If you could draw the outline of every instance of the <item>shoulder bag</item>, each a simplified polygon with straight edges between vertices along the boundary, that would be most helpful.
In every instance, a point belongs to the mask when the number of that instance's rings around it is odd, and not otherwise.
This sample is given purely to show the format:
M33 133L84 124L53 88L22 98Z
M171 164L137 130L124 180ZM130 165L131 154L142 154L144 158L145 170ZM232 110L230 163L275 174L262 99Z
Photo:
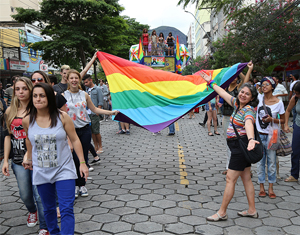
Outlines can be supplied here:
M237 108L232 120L232 125L236 135L237 139L237 140L245 158L248 162L253 164L259 162L263 157L263 148L259 134L256 128L255 122L254 125L253 123L255 137L254 139L260 142L258 143L260 144L255 144L255 148L249 151L248 152L247 146L248 148L248 143L245 143L241 138L233 122L233 120L237 112L239 107Z

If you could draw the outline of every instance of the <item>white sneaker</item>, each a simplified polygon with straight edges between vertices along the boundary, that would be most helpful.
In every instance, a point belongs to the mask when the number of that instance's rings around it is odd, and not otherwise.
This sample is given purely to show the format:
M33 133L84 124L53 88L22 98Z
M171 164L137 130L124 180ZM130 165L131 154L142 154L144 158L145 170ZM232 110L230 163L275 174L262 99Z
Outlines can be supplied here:
M94 169L95 168L91 167L89 169L90 172L94 171Z
M81 196L83 197L87 197L88 195L88 194L87 190L85 186L81 186L79 191Z
M75 189L75 198L78 198L79 192L79 186L76 186Z

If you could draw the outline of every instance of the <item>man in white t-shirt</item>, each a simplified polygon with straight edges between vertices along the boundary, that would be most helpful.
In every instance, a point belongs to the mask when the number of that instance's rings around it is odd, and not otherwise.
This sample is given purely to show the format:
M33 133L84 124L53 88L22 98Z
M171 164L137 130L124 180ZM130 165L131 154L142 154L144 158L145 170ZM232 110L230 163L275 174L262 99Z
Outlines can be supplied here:
M276 82L276 86L273 92L273 96L276 96L279 100L283 101L283 97L289 96L288 95L288 93L286 89L281 83L282 83L282 79L281 79L277 77L272 77L274 78Z
M299 79L299 75L298 74L292 75L294 74L290 74L290 76L289 76L291 79L292 80L290 85L290 89L289 100L290 100L293 94L292 89L295 84Z

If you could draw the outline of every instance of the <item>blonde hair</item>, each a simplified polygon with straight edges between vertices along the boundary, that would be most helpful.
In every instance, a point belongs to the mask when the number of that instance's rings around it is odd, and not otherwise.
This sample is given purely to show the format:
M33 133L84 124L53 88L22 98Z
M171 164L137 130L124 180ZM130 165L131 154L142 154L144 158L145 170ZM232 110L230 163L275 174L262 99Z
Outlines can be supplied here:
M61 66L61 72L63 72L63 70L70 70L70 66L68 65L65 65Z
M16 83L20 81L25 83L30 92L30 99L32 99L31 94L33 89L33 85L30 79L26 77L18 77L13 85L13 93L11 102L10 109L9 113L7 114L6 121L6 125L9 133L11 134L10 126L12 122L17 115L18 109L20 105L20 101L18 99L15 94L15 87ZM28 105L26 109L26 114L29 113L29 109L30 105Z
M73 69L71 69L67 74L67 80L69 80L69 77L71 73L72 73L76 74L79 78L79 83L78 88L82 90L83 90L80 84L82 81L81 75L80 74L77 70ZM68 88L67 88L69 91L70 87L69 82L68 84Z

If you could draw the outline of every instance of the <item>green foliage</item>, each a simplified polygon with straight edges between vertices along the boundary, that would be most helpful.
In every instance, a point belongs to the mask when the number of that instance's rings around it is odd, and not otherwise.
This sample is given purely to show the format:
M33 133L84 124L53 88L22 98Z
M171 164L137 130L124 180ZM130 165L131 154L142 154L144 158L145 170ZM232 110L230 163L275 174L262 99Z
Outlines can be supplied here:
M191 60L191 61L183 70L182 75L191 75L203 69L204 70L208 70L212 69L212 57L209 55L201 57L200 56L195 59L196 60Z
M86 58L93 56L95 49L114 54L124 55L128 58L129 45L127 45L131 35L136 41L137 37L135 30L139 32L141 27L145 27L144 25L140 26L134 19L130 19L119 15L123 8L119 5L118 0L51 0L52 1L44 0L40 3L41 7L40 11L29 9L17 8L18 14L11 16L19 22L32 23L37 21L42 29L42 35L51 36L52 40L33 43L31 48L43 51L43 59L58 65L68 64L73 68L78 68L81 62L83 68L86 64Z
M214 59L213 68L225 67L238 62L245 62L252 60L255 65L255 69L264 75L271 74L275 67L289 60L290 57L300 52L300 32L299 28L300 14L298 5L293 3L288 3L280 4L274 0L270 0L261 2L256 5L253 4L246 7L242 7L238 9L232 9L228 17L233 19L227 27L228 35L213 44L215 51L213 55Z

